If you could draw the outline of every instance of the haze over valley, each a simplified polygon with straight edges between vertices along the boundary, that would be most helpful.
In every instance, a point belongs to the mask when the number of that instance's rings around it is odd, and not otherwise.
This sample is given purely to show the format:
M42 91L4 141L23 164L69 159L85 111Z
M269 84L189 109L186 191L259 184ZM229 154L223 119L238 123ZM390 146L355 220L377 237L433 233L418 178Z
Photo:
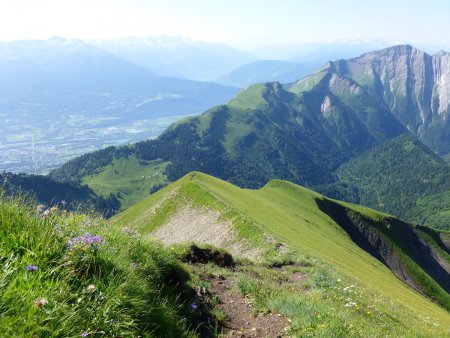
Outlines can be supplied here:
M44 173L61 165L70 159L85 153L110 146L130 143L156 137L169 125L185 116L196 115L215 105L227 103L239 90L253 84L277 81L283 83L295 82L320 68L328 61L358 56L364 52L388 46L392 42L379 40L344 40L331 43L300 43L295 48L284 46L287 50L282 53L280 47L264 48L245 51L222 44L207 43L178 37L160 36L144 38L127 38L112 40L90 40L86 41L54 37L47 40L26 40L0 44L0 115L4 126L0 141L0 169L13 172ZM264 56L273 56L269 51L280 50L280 60L267 60ZM428 46L430 50L438 46Z

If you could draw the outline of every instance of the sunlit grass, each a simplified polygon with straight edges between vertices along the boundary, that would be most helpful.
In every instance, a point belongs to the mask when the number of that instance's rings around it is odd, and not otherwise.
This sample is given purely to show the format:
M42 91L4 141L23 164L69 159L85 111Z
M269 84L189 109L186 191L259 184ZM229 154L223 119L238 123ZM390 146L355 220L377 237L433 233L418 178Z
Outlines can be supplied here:
M194 336L194 331L189 329L191 319L198 315L190 308L189 275L182 267L174 254L153 242L143 243L137 233L128 228L123 231L111 232L103 220L91 215L60 212L54 208L47 217L40 216L22 199L6 199L0 196L0 337L46 337L117 336L173 337Z
M84 178L83 183L87 185L99 195L108 198L110 194L116 195L121 203L121 210L125 209L135 204L151 194L156 189L167 184L167 177L163 173L164 168L167 166L168 162L163 162L158 160L152 161L147 161L139 160L134 157L128 157L127 159L115 160L109 165L105 167L99 172L93 175Z

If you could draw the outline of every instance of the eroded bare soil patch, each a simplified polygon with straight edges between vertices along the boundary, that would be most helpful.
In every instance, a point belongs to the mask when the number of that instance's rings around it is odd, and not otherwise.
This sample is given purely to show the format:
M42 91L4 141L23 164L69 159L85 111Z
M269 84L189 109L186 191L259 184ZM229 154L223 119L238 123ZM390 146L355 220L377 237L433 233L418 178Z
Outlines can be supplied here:
M252 313L252 304L249 298L244 297L240 293L233 291L234 280L216 276L210 278L211 287L211 291L217 298L219 302L218 308L226 314L226 319L222 325L222 331L223 337L286 337L286 333L288 329L289 323L288 319L279 314L270 313L266 314L259 314L255 317Z
M238 238L232 222L220 218L220 213L214 210L190 205L185 205L174 213L166 223L149 235L166 244L185 243L194 242L200 244L209 244L218 247L224 248L234 255L236 255L250 259L254 259L260 256L260 250L252 246L244 240Z

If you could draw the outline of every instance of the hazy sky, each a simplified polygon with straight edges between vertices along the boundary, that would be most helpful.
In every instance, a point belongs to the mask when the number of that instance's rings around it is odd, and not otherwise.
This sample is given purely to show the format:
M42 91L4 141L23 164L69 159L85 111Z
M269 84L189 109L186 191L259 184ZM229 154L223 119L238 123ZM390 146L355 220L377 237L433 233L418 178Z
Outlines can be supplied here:
M144 37L151 35L176 35L204 41L224 42L241 47L254 47L258 45L306 40L311 41L330 41L349 38L386 39L398 40L410 43L424 43L433 42L450 44L450 0L267 0L69 0L0 0L0 40L5 41L34 38L42 39L57 36L86 39L113 38L132 36Z

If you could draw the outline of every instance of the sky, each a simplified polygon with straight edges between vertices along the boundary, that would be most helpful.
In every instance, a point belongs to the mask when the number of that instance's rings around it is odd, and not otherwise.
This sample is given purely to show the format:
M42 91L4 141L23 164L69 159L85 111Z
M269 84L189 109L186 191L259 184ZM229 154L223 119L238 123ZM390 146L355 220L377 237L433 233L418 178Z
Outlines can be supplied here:
M410 43L425 43L450 44L450 0L243 0L44 0L0 0L0 41L10 41L26 39L45 39L55 36L84 39L112 39L132 36L141 37L161 35L180 36L201 41L225 43L240 48L249 49L262 45L292 43L301 41L318 42L327 42L344 39L379 39L399 41Z

